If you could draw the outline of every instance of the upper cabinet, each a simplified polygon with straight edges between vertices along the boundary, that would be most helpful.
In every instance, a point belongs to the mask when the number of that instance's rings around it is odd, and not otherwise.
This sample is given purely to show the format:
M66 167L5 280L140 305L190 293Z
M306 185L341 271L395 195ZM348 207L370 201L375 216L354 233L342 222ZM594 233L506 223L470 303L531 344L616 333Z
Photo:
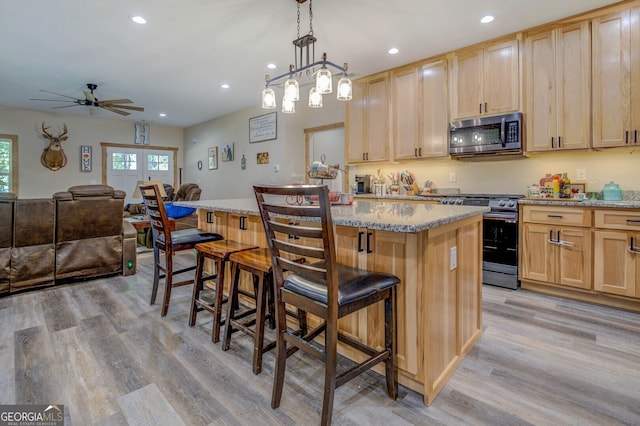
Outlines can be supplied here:
M392 134L394 150L394 160L443 157L448 155L447 109L447 64L444 58L439 60L435 60L419 65L414 65L395 70L391 72L392 94L391 100L392 120Z
M389 161L389 110L388 73L385 72L358 80L353 82L353 96L351 101L347 103L345 118L345 136L346 140L345 147L345 158L348 163L363 163L373 161Z
M517 38L486 45L484 47L458 51L452 55L452 78L451 115L454 120L515 111L519 109L519 46Z
M640 145L640 72L640 8L634 7L618 13L609 14L595 18L592 22L593 39L592 44L593 74L593 147L610 147Z
M526 131L526 151L537 151L566 150L588 148L590 140L590 85L591 67L589 22L582 22L568 25L548 31L526 37L524 58L525 68L525 114L527 122Z

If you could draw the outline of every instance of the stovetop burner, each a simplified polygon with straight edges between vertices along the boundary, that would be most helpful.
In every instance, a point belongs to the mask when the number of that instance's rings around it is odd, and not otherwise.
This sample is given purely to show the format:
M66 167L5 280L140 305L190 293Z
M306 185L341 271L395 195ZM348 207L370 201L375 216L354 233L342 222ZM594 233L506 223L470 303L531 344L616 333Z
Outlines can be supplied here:
M525 196L521 194L457 194L441 198L441 204L458 205L485 206L489 206L492 211L517 211L517 200Z

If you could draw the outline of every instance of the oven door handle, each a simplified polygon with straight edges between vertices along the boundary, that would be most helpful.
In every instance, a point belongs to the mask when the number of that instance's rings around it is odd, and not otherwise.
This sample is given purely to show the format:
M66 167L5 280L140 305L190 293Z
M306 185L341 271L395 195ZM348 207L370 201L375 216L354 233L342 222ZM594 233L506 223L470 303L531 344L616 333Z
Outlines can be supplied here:
M492 220L503 221L507 223L517 223L517 215L508 213L485 213L483 216L484 219Z

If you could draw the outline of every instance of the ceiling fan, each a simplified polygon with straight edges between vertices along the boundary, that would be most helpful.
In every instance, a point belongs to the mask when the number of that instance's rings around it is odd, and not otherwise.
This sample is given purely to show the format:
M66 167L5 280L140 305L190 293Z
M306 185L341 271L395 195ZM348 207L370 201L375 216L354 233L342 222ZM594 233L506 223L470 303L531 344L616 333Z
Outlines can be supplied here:
M134 102L128 99L99 100L94 94L94 90L97 89L97 84L87 83L86 85L89 91L83 90L85 99L81 99L40 89L39 91L67 98L72 100L50 99L31 99L29 100L42 101L65 102L71 103L71 105L65 105L51 108L56 109L78 106L98 107L125 116L127 116L131 114L123 109L138 111L144 111L144 108L130 105L121 105L124 104L130 104Z

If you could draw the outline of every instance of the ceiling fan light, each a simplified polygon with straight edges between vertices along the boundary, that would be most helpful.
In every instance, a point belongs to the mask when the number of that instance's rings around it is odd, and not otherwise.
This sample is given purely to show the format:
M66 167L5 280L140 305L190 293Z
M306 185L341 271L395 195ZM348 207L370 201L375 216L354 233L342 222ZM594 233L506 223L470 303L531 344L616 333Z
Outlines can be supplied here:
M282 112L285 113L295 113L295 103L294 101L290 99L285 95L283 98L282 105Z
M276 108L276 101L275 92L270 88L265 88L262 93L262 108L267 109L271 109Z
M332 75L328 68L322 68L317 72L316 79L316 89L322 94L328 94L332 92Z
M299 85L298 81L292 78L289 78L285 83L284 88L285 96L292 100L293 101L298 101L299 99Z
M347 77L343 77L338 81L337 88L337 99L341 101L347 101L352 99L352 84L351 80Z
M321 108L323 105L322 98L322 94L318 91L316 87L312 87L310 90L309 95L309 101L308 106L311 108Z

